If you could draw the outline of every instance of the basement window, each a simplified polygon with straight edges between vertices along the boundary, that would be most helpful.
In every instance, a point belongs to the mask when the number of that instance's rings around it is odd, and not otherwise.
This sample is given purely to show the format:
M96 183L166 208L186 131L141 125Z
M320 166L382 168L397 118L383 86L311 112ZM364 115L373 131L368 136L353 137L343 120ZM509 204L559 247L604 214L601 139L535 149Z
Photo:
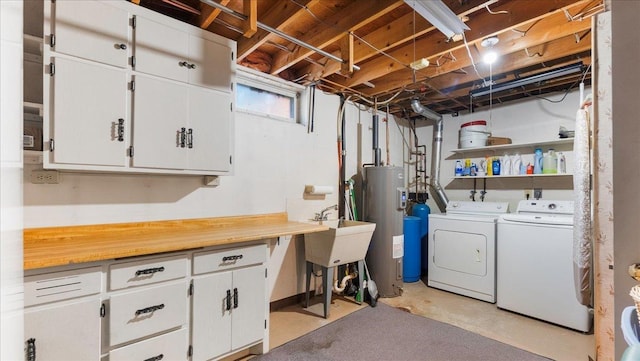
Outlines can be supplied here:
M301 123L299 112L300 106L299 102L300 96L304 88L284 81L275 77L256 72L251 69L242 68L238 73L236 92L236 108L238 111L274 119L295 123Z

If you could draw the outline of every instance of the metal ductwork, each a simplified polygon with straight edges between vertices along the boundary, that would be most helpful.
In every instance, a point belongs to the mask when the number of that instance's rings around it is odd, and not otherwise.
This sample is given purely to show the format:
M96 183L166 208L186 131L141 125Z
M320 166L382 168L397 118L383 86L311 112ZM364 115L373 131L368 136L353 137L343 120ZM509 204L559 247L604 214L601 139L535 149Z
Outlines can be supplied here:
M431 178L431 182L429 182L429 186L431 189L433 198L441 212L445 212L449 200L440 184L440 175L442 148L443 136L443 116L422 106L417 99L412 99L411 104L413 110L426 118L435 122L434 127L434 135L432 147Z

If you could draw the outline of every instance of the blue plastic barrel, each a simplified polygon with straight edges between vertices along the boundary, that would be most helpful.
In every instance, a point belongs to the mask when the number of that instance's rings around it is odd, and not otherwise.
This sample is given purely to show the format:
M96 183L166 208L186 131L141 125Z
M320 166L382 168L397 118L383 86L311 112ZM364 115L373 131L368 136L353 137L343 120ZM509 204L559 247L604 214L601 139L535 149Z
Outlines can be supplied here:
M404 246L403 269L403 282L415 282L419 280L421 275L421 239L420 235L421 229L421 220L419 217L411 216L405 216L403 221L404 231Z
M428 243L428 222L429 218L430 210L429 206L423 203L416 203L412 208L412 216L416 216L420 218L421 222L421 228L420 232L421 240L421 250L422 254L421 260L422 274L425 275L427 274L428 259L427 257Z

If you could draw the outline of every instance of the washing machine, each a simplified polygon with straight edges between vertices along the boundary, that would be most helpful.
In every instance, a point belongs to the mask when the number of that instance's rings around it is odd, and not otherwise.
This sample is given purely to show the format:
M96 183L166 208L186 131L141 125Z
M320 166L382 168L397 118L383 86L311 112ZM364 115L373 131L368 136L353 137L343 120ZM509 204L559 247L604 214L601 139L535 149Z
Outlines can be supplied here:
M496 293L496 223L499 216L508 212L508 202L486 202L452 201L447 205L445 214L429 214L427 285L432 287L478 299L486 302L495 303Z
M519 202L516 212L503 215L498 219L497 266L497 307L501 308L587 333L591 328L593 317L588 307L580 304L576 296L573 274L573 201L556 201L538 200Z

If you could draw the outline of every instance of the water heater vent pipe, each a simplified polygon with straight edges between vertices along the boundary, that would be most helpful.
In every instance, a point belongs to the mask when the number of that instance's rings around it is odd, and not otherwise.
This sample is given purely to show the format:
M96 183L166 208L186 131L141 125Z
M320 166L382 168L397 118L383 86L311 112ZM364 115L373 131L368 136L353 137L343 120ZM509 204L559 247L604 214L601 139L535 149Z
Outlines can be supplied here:
M440 184L440 173L443 136L443 116L431 110L426 108L419 103L418 99L412 99L411 104L413 110L426 118L435 122L433 143L432 148L432 154L431 181L429 184L432 190L432 195L437 205L441 212L445 212L448 202L448 198L445 193L443 188Z

